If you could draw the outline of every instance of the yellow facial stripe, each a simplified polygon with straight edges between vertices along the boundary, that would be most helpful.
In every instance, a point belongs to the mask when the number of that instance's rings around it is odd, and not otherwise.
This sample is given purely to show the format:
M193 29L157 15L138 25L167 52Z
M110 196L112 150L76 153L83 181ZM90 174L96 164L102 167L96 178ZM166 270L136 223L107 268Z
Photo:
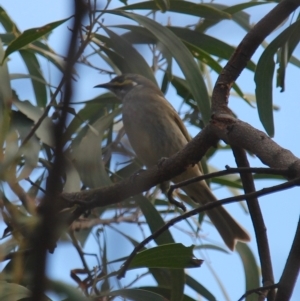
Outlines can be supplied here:
M133 86L137 85L137 83L129 79L126 79L122 82L113 82L114 86L118 86L122 87L120 86L125 86L129 85Z

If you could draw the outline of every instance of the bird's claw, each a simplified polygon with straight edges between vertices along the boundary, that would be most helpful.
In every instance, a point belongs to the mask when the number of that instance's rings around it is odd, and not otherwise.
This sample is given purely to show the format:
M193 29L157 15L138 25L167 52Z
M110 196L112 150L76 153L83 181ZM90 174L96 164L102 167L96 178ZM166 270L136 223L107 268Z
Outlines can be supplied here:
M157 165L159 168L162 167L162 166L164 162L164 161L168 159L167 157L163 157L160 159L159 160L157 163Z
M138 171L131 175L129 179L131 183L132 182L133 183L134 182L136 177L137 177L142 173L146 171L146 170L141 168L141 169L138 170Z
M169 197L169 200L171 204L175 205L175 206L180 208L181 209L185 212L186 212L186 207L183 203L176 200L172 197Z

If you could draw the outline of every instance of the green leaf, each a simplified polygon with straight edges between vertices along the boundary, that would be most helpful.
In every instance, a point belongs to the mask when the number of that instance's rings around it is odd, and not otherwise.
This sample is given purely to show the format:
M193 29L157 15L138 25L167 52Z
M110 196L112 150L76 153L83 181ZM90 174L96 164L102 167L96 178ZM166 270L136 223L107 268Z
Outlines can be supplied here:
M272 93L273 87L273 81L274 71L275 67L274 56L280 46L281 47L287 41L294 32L300 32L300 21L297 21L286 29L271 42L265 50L261 56L258 62L256 71L254 79L256 84L256 97L259 116L262 123L269 136L273 137L274 135L273 105Z
M262 1L260 2L247 2L234 5L229 8L231 13L234 14L248 8L265 4L271 4L271 2L269 1Z
M101 35L97 34L96 33L94 39L93 37L93 42L97 44L101 50L103 52L98 52L98 55L113 69L116 74L120 73L124 72L122 73L130 72L131 67L127 64L126 60L123 58L121 54L119 54L112 50L108 48L109 46L109 42L106 47L102 45L103 43L103 39ZM106 56L103 54L105 52Z
M85 136L80 141L79 146L72 142L72 148L73 152L72 157L81 179L83 183L87 186L91 188L102 187L111 184L110 178L109 178L102 160L102 153L101 144L103 137L104 133L111 124L112 124L114 117L120 114L120 109L117 109L110 114L103 116L96 121L92 125L88 130Z
M65 70L65 64L66 64L65 60L56 54L54 52L50 47L45 47L45 44L44 44L39 41L35 41L32 46L31 49L35 52L39 54L46 59L48 59L53 65L57 67L57 69L64 73Z
M3 43L7 45L8 44L13 40L15 39L15 35L11 33L5 33L3 34L4 33L0 34L0 39L1 39Z
M46 83L46 82L42 74L39 63L35 55L32 51L28 50L20 50L19 52L23 59L31 76L35 77L40 79L40 81L37 81L33 79L31 80L35 94L36 98L36 101L39 107L45 107L47 102Z
M194 258L193 251L194 246L186 247L179 243L170 244L162 245L149 249L139 252L130 264L129 269L139 268L143 267L179 269L200 267L203 261Z
M209 244L203 244L195 246L195 249L200 249L211 250L218 251L222 252L226 254L230 254L230 252L226 249L215 245Z
M18 142L18 136L16 132L17 131L11 131L6 135L5 146L5 152L4 157L2 160L2 168L8 164L9 168L5 168L4 172L8 173L6 174L14 173L13 169L15 164L14 163L16 160L18 156L19 147ZM1 174L1 178L3 179L3 177ZM9 176L6 177L9 178ZM11 175L14 176L16 175Z
M47 282L47 289L55 292L58 294L62 294L68 296L67 299L63 299L66 301L75 301L73 300L80 301L90 301L90 298L88 298L84 297L82 293L76 288L75 287L59 281L55 281L51 280Z
M7 64L7 60L4 59L4 55L5 55L1 39L0 42L0 60L4 63L0 65L0 79L1 77L0 86L0 106L3 107L7 106L10 102L12 98L12 92L10 84L10 79Z
M69 158L65 158L65 165L64 170L66 178L66 182L65 180L63 191L66 192L74 192L79 191L81 186L81 182L79 174L73 163Z
M254 255L250 249L247 244L242 243L238 242L236 246L236 250L240 256L243 264L245 277L246 281L246 286L245 291L247 291L256 288L260 286L260 273L259 268L256 262ZM254 294L250 294L246 299L246 301L252 301L257 300L257 296Z
M187 275L186 276L186 284L196 292L202 296L209 301L215 301L217 300L211 292L209 291L202 285L193 278L191 276Z
M161 216L155 207L148 199L141 195L137 195L139 196L135 196L135 200L141 209L146 219L148 225L152 233L153 233L164 225L165 223ZM169 273L168 280L170 279L169 285L171 288L171 300L175 301L179 300L180 301L183 295L184 287L184 269L172 269L169 271L162 271L162 273ZM156 243L160 245L164 245L169 244L175 242L169 230L167 230L161 234L161 235L154 239ZM166 282L165 281L163 276L159 277L155 271L152 271L153 277L161 284L162 281ZM177 279L177 281L170 281L173 279Z
M198 105L203 118L205 124L209 123L210 117L210 100L204 80L200 70L193 57L189 51L186 47L169 29L150 19L146 17L127 12L114 10L115 11L107 11L107 13L119 15L132 19L136 21L148 29L168 50L173 56L177 62L183 73L189 85L191 93L193 94L194 98Z
M170 290L167 288L163 286L143 286L138 288L141 289L153 292L158 294L166 298L164 299L166 300L170 300ZM183 301L195 301L199 299L194 299L184 294L182 299L180 300Z
M163 226L165 225L165 223L161 216L153 204L145 197L141 195L139 195L134 197L135 200L141 209L146 219L148 225L151 231L151 233L153 233ZM167 244L175 242L169 230L164 231L161 235L154 239L155 241L158 245L163 244Z
M9 283L5 281L0 281L0 291L1 301L9 301L18 300L32 296L31 295L31 291L29 290L25 287L18 284L13 283Z
M216 177L218 178L214 178L212 182L218 184L223 185L221 186L226 186L239 189L243 189L243 185L241 183L236 180L227 179L224 177Z
M183 269L171 269L170 278L171 286L172 284L171 291L171 301L182 301L184 296L183 294L184 290L185 282L185 274L183 271ZM202 260L201 263L202 265Z
M285 72L287 65L289 61L294 64L298 67L300 67L300 61L296 58L291 56L296 47L299 43L299 35L298 31L295 30L290 36L288 40L279 50L279 57L278 59L279 63L279 67L277 71L277 80L276 87L281 87L281 91L282 93L285 89Z
M11 73L10 75L10 79L12 80L25 79L29 79L35 81L36 81L43 84L43 85L47 85L49 87L56 88L56 86L46 83L45 80L29 74L21 73Z
M154 3L155 1L157 7L159 8L161 12L165 12L170 9L170 1L172 0L154 0Z
M24 114L35 123L39 120L43 113L40 108L37 107L33 105L28 101L20 101L16 99L13 99L13 104ZM51 120L48 116L46 116L37 130L35 134L40 138L42 142L52 147L54 147L54 143L52 133L53 135L53 124Z
M235 22L247 31L249 31L251 27L250 22L250 15L244 12L240 11L238 7L236 10L235 6L229 6L217 3L207 3L207 5L213 7L213 8L221 10L231 15L233 21ZM211 20L207 19L197 25L196 30L202 32L206 31L209 27L211 27L215 25L221 21L221 19L217 20Z
M10 84L10 79L7 64L7 60L4 60L4 62L0 67L0 122L0 147L2 148L4 142L6 138L6 134L8 131L9 125L11 102L12 96L12 92ZM0 40L0 60L3 60L4 52L1 39ZM1 12L0 10L0 14L1 16Z
M197 4L192 2L186 1L176 1L172 0L174 1L170 1L170 6L168 10L169 11L175 12L186 15L191 15L200 17L208 19L230 19L231 15L225 12L207 5L205 4ZM157 6L157 3L153 1L148 1L121 7L117 9L130 10L137 10L141 9L150 10L157 10L162 8Z
M24 160L24 164L18 176L17 180L19 181L28 177L29 177L34 168L38 165L39 153L41 147L40 143L34 134L25 145L19 150L22 155ZM34 122L18 111L12 111L11 118L11 128L15 130L19 133L19 137L22 142L25 139L31 130Z
M166 299L162 296L152 292L144 290L138 289L120 289L120 290L109 292L106 294L104 295L113 296L121 296L125 298L129 298L130 300L139 301L143 300L144 301L166 301Z
M86 104L78 113L73 112L74 117L67 128L64 134L64 141L66 144L71 137L83 124L84 126L87 122L90 125L99 119L99 116L104 116L108 110L114 109L116 104L118 104L121 102L116 97L116 96L111 93L105 93L92 99L80 102L76 102L76 104ZM81 137L82 130L77 137L73 140L81 139L80 135Z
M20 33L16 25L11 19L3 8L0 5L0 22L3 26L6 31L10 33L13 32L15 34L16 34Z
M113 49L117 52L123 57L126 64L121 70L124 73L133 73L142 75L149 79L157 85L156 79L153 74L153 72L144 59L136 49L122 37L117 35L112 31L107 28L103 27L103 28L109 36L111 40L113 45ZM129 70L127 69L129 65Z
M168 27L174 34L183 40L195 46L200 48L205 51L211 55L214 55L224 59L229 60L236 48L220 40L203 33L185 28L177 27ZM248 69L254 72L256 67L255 63L251 61L247 65Z
M9 44L5 52L4 58L2 59L1 64L3 63L4 59L14 52L19 50L24 47L36 40L44 36L50 32L54 29L62 24L71 18L71 17L65 19L47 24L41 27L35 28L30 29L26 30L21 34L14 40Z

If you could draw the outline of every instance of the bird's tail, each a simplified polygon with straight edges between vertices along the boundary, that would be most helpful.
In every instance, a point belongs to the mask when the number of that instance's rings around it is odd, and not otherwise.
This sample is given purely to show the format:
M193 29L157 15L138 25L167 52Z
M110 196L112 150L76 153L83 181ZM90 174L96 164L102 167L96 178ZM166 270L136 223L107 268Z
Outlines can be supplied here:
M228 213L224 207L220 206L207 211L206 213L218 231L227 246L233 251L237 241L241 241L246 242L250 241L250 237L246 230ZM217 201L217 200L206 184L207 183L203 182L194 183L182 188L194 201L201 204L205 204L210 202Z

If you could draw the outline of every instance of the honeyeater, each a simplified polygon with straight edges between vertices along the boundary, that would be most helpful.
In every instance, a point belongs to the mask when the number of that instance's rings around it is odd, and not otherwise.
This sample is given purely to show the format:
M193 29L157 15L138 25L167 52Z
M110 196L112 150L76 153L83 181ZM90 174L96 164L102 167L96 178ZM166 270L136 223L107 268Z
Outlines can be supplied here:
M116 95L123 103L122 111L124 128L133 149L137 156L146 167L149 168L157 164L161 158L172 156L183 148L191 139L182 121L176 111L166 99L158 87L151 81L140 75L134 74L124 74L114 78L110 82L98 85L96 87L106 88ZM217 207L206 212L206 213L218 231L227 246L233 251L236 241L249 241L250 238L248 234L233 218L223 207ZM200 204L204 204L217 200L204 180L182 187L182 190L194 201ZM198 176L202 174L201 166L198 164L188 168L184 173L172 179L173 183L177 183Z

